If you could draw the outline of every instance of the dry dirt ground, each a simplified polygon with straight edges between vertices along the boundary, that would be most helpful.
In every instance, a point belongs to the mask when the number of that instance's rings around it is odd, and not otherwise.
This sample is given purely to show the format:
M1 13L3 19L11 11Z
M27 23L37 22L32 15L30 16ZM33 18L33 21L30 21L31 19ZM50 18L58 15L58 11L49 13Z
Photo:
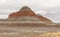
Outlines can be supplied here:
M52 28L47 27L41 28L43 27L37 28L33 28L29 27L31 28L27 27L0 27L0 37L47 37L51 35L45 36L45 34L44 33L52 31L52 32L55 31L60 31L59 28L60 30L60 28L56 27L57 28L51 27ZM43 36L43 34L44 34L44 35ZM59 33L59 35L60 35L60 34Z

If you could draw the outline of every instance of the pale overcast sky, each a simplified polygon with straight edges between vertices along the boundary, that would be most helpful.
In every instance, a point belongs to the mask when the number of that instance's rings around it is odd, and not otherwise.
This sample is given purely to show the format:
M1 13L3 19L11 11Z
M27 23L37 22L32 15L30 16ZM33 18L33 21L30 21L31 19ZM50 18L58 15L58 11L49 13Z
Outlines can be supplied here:
M23 6L27 6L31 8L31 9L37 13L38 13L54 21L55 22L60 22L60 16L59 18L60 14L60 0L0 0L0 18L2 19L7 18L10 13L17 11Z

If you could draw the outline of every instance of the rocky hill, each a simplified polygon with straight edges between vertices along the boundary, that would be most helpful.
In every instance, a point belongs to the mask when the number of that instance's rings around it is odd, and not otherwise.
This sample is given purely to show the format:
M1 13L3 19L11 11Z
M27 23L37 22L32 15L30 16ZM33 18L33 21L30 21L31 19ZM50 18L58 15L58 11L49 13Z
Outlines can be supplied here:
M25 20L25 21L33 21L34 20L34 21L38 21L39 20L39 21L47 22L47 23L53 23L51 20L41 15L39 16L35 14L35 12L30 9L29 7L25 6L20 9L18 12L13 12L13 13L11 13L8 17L9 20L18 20L19 19L20 21L22 20L24 21ZM23 19L23 18L25 18ZM20 20L21 19L21 20ZM35 19L35 20L34 19Z

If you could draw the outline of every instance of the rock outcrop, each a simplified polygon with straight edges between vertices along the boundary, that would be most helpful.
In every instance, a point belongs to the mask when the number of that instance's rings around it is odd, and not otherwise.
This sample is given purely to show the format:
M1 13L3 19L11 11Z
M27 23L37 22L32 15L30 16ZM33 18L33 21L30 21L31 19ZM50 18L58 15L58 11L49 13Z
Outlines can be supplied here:
M43 17L42 15L39 16L35 14L34 12L28 7L27 6L22 7L18 12L11 13L8 17L9 20L18 20L19 19L20 21L23 20L23 21L32 21L33 20L33 21L43 21L43 22L47 22L48 23L48 22L51 22L52 23L52 21L45 17ZM25 18L23 19L23 18ZM20 20L20 19L22 19ZM30 17L31 17L31 18ZM36 18L36 19L35 19ZM27 19L28 19L28 20ZM35 19L35 20L34 19ZM38 20L37 20L38 19Z

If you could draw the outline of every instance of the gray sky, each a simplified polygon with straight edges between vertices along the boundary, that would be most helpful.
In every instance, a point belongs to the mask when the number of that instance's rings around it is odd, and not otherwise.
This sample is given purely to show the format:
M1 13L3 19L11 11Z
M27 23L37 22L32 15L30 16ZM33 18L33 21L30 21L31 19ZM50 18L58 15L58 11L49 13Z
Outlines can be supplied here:
M50 19L55 22L60 22L60 16L59 18L60 14L60 0L0 0L0 18L2 19L7 18L10 13L17 11L23 6L29 6L32 10L38 14L38 13Z

